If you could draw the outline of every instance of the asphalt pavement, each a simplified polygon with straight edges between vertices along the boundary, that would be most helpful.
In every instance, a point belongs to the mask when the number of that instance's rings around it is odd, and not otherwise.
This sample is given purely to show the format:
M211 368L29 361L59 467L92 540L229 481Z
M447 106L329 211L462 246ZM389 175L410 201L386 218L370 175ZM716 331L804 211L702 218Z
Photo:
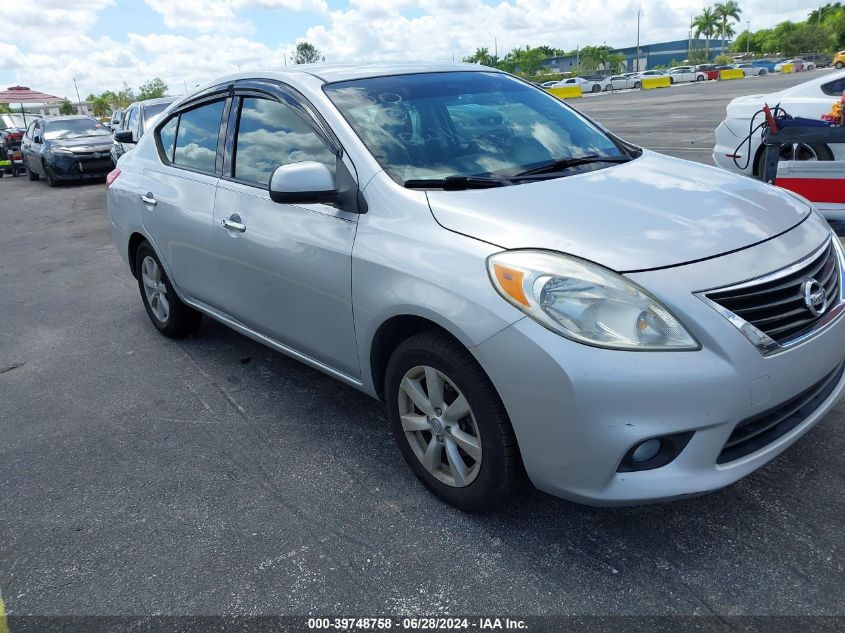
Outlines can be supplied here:
M842 615L845 598L842 527L845 478L845 405L840 405L789 451L738 484L712 495L661 505L608 509L588 508L531 491L496 513L469 516L439 503L414 479L393 443L381 403L206 319L196 335L176 343L157 334L144 312L136 283L110 243L102 183L47 188L46 183L6 177L0 181L0 593L9 615L226 614L461 614ZM793 76L584 98L577 105L629 139L699 160L729 98L748 89L794 82Z

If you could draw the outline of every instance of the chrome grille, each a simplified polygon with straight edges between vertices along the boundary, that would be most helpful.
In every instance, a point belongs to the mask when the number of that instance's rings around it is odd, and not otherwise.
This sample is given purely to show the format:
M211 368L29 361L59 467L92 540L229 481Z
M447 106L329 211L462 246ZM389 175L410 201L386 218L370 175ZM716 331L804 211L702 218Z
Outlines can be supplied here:
M726 289L712 291L704 294L708 299L736 315L762 332L780 346L800 336L815 325L825 315L814 313L806 303L805 283L809 280L814 280L824 288L827 300L827 311L841 302L841 274L838 250L831 239L828 244L806 260L788 269L780 276L769 276L757 282L753 281Z

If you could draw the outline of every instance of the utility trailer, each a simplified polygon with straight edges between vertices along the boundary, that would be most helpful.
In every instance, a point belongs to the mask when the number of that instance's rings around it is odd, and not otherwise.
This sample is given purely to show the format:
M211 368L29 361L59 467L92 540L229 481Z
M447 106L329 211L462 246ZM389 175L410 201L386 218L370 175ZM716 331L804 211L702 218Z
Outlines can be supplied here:
M845 143L845 126L820 125L818 121L797 119L787 120L773 118L766 107L768 125L762 138L765 149L763 168L759 176L763 181L794 192L810 200L825 216L838 236L845 239L845 161L780 161L781 148L785 145Z

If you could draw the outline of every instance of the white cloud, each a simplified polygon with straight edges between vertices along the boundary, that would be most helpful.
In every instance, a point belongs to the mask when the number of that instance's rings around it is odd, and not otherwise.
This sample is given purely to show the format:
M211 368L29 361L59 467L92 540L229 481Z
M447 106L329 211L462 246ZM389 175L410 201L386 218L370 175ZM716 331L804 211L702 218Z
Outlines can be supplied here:
M0 11L0 33L37 33L37 37L8 38L0 44L0 72L34 88L63 96L74 96L72 77L77 79L82 96L109 88L116 89L125 81L135 88L152 77L162 77L174 94L236 70L282 68L296 40L308 39L331 61L382 59L445 60L467 56L477 47L493 48L496 37L500 56L516 46L548 44L565 50L588 44L633 45L636 39L636 10L642 8L641 43L686 39L690 15L701 11L701 0L621 0L615 4L597 0L499 0L492 7L479 0L348 0L342 9L330 10L325 0L146 0L148 6L162 16L166 29L154 33L115 32L109 37L91 35L100 13L117 0L89 0L78 5L62 0L20 1L12 11ZM743 19L737 30L745 29L745 20L750 18L754 29L771 26L785 19L804 20L808 9L797 9L791 0L742 0ZM283 23L286 12L297 11L313 20L313 26L298 34L286 32L285 41L258 42L248 17L257 11L267 19Z

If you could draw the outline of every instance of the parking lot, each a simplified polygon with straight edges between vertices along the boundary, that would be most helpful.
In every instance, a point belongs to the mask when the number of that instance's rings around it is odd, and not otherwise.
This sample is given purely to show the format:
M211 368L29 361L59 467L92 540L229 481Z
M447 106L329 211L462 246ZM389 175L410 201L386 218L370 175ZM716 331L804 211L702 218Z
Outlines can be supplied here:
M197 334L177 343L158 335L143 310L136 283L111 244L102 183L47 188L45 183L5 177L0 182L0 317L0 482L3 510L0 520L0 589L7 613L14 614L329 614L710 615L837 615L845 602L842 547L845 403L778 459L734 486L711 495L662 505L606 509L581 506L531 491L505 509L486 515L466 515L435 500L414 478L395 447L381 403L205 318ZM713 131L734 95L776 90L808 79L805 73L587 97L572 103L627 139L675 156L709 163Z

